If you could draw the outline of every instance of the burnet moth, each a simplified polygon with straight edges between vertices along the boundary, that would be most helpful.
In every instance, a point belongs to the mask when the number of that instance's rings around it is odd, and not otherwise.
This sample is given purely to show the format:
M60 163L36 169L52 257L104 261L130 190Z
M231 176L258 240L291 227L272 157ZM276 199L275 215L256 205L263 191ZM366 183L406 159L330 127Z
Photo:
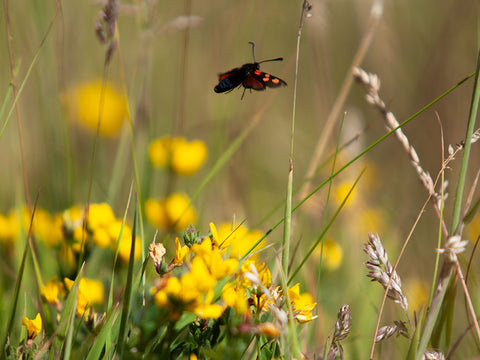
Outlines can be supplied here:
M244 87L242 98L242 100L246 89L251 89L259 91L263 91L268 87L274 88L282 86L287 86L287 83L279 78L259 70L259 65L262 63L274 61L282 61L283 57L256 62L254 53L255 43L253 42L249 42L252 46L253 63L248 63L228 71L219 75L219 83L215 86L214 91L217 93L229 92L241 85Z

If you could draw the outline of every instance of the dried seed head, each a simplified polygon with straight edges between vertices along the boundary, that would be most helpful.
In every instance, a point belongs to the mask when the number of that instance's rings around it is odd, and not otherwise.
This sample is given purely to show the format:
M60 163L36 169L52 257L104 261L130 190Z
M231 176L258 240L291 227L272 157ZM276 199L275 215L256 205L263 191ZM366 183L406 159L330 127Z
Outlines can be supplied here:
M387 297L399 304L406 314L408 313L408 303L407 299L403 294L401 287L401 280L397 272L393 270L393 266L388 259L388 255L378 235L370 233L369 236L369 242L365 244L364 250L370 258L364 265L371 271L366 275L374 281L378 281L386 290L388 286Z
M454 235L449 238L446 243L444 248L441 249L437 249L437 252L445 255L451 262L455 262L457 258L457 254L459 254L465 251L466 247L468 244L468 240L461 240L461 236L459 235Z

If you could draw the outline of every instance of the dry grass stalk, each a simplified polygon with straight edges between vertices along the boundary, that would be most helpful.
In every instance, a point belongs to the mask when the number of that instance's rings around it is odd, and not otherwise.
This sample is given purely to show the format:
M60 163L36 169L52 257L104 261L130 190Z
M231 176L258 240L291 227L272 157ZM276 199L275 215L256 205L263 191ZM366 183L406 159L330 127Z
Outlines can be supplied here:
M445 359L445 355L440 351L439 350L427 349L422 357L422 360L443 360Z
M376 74L369 73L357 67L353 71L353 75L356 81L357 81L364 85L367 91L366 99L368 103L377 108L382 114L386 123L387 130L391 131L399 126L399 123L391 111L388 111L385 104L379 95L380 81ZM442 197L441 193L436 192L434 188L434 182L430 174L421 167L419 158L414 148L409 142L408 138L399 127L395 132L395 134L402 145L408 154L411 162L415 169L422 183L434 201L439 210L441 207ZM446 183L444 183L442 187L446 188ZM445 192L444 199L448 196Z
M349 305L345 303L339 310L337 314L337 320L335 326L335 330L331 344L329 350L327 357L327 360L332 360L336 359L337 354L340 353L340 359L344 359L343 352L343 348L340 341L346 338L350 332L351 326L351 317Z
M394 321L394 324L381 327L378 331L376 337L375 341L376 343L382 340L387 339L396 334L397 337L401 335L407 338L409 338L408 334L408 330L405 324L407 323L400 321Z
M399 304L402 309L408 318L408 303L407 299L403 294L401 287L401 282L400 278L390 262L389 262L387 253L378 235L370 233L369 236L369 242L364 245L364 252L369 256L369 260L364 264L370 271L367 276L371 278L372 280L380 283L387 291L387 297Z

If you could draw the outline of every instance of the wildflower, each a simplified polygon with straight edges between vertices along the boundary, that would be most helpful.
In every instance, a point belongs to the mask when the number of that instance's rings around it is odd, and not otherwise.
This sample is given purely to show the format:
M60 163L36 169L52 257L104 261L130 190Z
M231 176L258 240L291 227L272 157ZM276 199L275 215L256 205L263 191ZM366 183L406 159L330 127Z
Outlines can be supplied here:
M253 250L253 247L264 235L260 230L249 230L244 225L234 226L225 222L218 227L218 239L215 239L222 248L228 248L230 245L230 256L233 258L240 258L246 255L251 249L251 253L261 249L265 243L263 239ZM258 258L258 254L251 254L250 258L254 260Z
M299 294L299 284L297 284L291 288L288 288L288 292L291 305L294 317L299 323L303 323L311 321L317 318L317 315L313 316L311 311L315 308L316 304L313 300L313 297L308 293Z
M119 219L117 219L113 222L112 222L108 228L108 230L111 240L112 249L116 249L118 243L118 254L121 260L128 263L130 257L132 237L132 230L128 224L124 223ZM135 261L139 259L141 255L141 243L138 237L135 240L135 251L134 255Z
M104 287L102 283L93 279L81 278L78 287L77 305L76 314L81 317L86 316L90 313L91 306L94 304L99 304L103 303L104 295ZM67 288L70 291L75 281L65 278L64 281Z
M407 282L405 291L408 296L409 303L412 310L418 310L427 303L428 297L428 293L427 293L429 286L425 281L418 278L414 278Z
M6 216L0 214L0 242L13 243L17 240L18 236L19 228L19 224L14 212L12 211Z
M358 198L357 194L354 190L349 194L352 188L354 182L350 182L346 181L337 185L333 193L333 198L337 204L338 205L339 205L344 201L345 201L345 205L343 206L354 206L358 202Z
M185 245L183 246L182 247L178 238L178 237L175 239L176 249L176 255L174 261L173 259L173 264L176 265L180 265L185 257L189 252L189 247Z
M127 114L127 102L123 95L118 92L112 84L106 83L103 94L102 93L103 84L102 80L94 80L76 86L69 90L65 99L69 108L78 121L85 129L94 134L96 133L99 119L100 106L102 106L102 111L99 130L100 136L112 137L118 135Z
M272 282L271 274L269 269L264 262L256 264L253 260L249 259L242 264L239 274L241 283L244 287L249 289L253 293L259 295L263 293L263 288L267 288L271 286ZM250 276L243 276L246 274L253 271L255 275L252 282ZM258 285L261 284L261 286Z
M26 317L24 317L22 321L22 325L27 327L27 334L28 340L33 340L40 332L42 328L42 319L39 313L38 312L35 318L36 319L31 320Z
M42 287L42 294L45 298L47 302L53 305L59 305L59 296L63 295L64 289L63 283L59 282L57 282L57 277L53 277L53 278L49 280L47 284Z
M113 211L110 206L106 203L102 203L98 204L90 204L88 211L88 221L87 225L89 230L93 232L98 229L107 227L115 220L115 216Z
M175 193L165 198L165 208L167 216L171 224L177 224L174 226L178 229L182 229L193 223L195 223L196 219L196 212L194 208L190 205L190 199L186 194L182 193Z
M322 264L326 269L331 270L335 270L342 264L343 258L343 250L340 244L331 239L326 238L323 243L323 247ZM322 251L322 247L318 245L315 249L314 254L318 259Z
M204 142L197 140L190 142L185 141L180 141L174 144L172 148L171 163L172 170L176 173L185 176L191 175L198 171L204 163L207 157L207 148Z
M151 142L148 149L148 153L150 161L154 167L167 167L169 163L171 143L171 138L166 136L161 138L156 139Z
M196 212L192 205L190 205L190 200L186 194L180 193L173 193L164 200L158 200L148 199L145 204L145 210L146 216L149 222L158 227L167 228L174 226L177 230L182 229L195 222L197 217Z
M224 285L222 292L222 298L226 305L230 306L234 309L237 314L243 315L247 314L249 309L246 292L244 286L237 286L234 284L229 282Z
M166 136L152 141L149 147L148 152L150 160L153 166L158 167L169 167L174 172L180 175L186 176L191 175L199 170L206 160L208 151L205 143L199 140L188 141L182 137L173 138Z

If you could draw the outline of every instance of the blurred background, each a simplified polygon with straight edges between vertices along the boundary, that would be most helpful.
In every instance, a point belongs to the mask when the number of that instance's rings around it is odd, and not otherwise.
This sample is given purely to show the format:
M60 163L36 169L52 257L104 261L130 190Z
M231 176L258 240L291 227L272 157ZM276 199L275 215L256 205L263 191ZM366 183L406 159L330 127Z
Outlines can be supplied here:
M95 35L95 24L103 5L101 1L63 1L44 44L40 46L58 7L56 1L10 1L8 5L17 87L24 85L18 101L23 137L26 171L32 199L40 189L39 206L55 214L75 204L86 204L95 133L79 121L84 104L78 98L79 87L100 82L105 75L120 98L126 97L133 125L136 159L144 198L166 196L167 189L193 194L225 150L254 121L255 125L233 156L193 202L198 214L195 226L206 234L209 222L244 222L248 227L266 231L282 217L287 180L295 71L296 44L302 1L239 1L227 0L162 2L157 0L120 2L118 10L118 43L110 65L104 68L105 47ZM318 339L324 339L334 324L337 310L344 303L351 303L353 319L371 331L382 290L365 277L363 245L369 231L379 232L393 263L427 196L399 142L392 135L333 180L326 218L330 218L362 170L367 170L327 236L340 259L323 270L319 290L320 317ZM478 45L479 2L475 0L405 0L383 2L383 13L360 67L381 77L380 95L400 123L475 71ZM373 1L311 1L311 17L306 20L300 44L294 152L294 188L299 189L312 159L312 155L366 29ZM436 176L442 165L442 134L446 145L464 140L473 84L473 78L414 119L403 130L417 151L424 169ZM311 182L316 187L329 176L343 112L346 112L341 145L360 133L360 137L338 153L336 170L386 133L381 115L364 101L364 88L353 83L322 156L321 167ZM128 125L118 131L98 139L91 202L108 202L119 218L123 214L134 175ZM1 118L4 129L0 139L0 165L2 176L0 211L5 214L25 200L16 112L5 122L13 102L9 87L11 79L5 13L0 20L0 94L6 106ZM429 204L415 231L398 269L412 306L420 306L432 280L439 220ZM148 146L153 139L168 135L202 140L208 147L208 160L201 170L192 176L170 178L149 165ZM283 56L284 61L261 64L261 69L285 80L289 87L256 92L238 90L218 95L212 90L218 82L218 74L253 61L249 41L256 42L256 61ZM297 264L325 227L326 185L295 213L292 242L299 245L292 262ZM318 266L318 252L299 273L302 289L316 295L318 278L310 271ZM448 225L461 154L446 173L450 183L445 217ZM365 352L370 334L354 330L351 354ZM480 163L478 143L473 146L468 190ZM464 233L472 240L480 234L479 215ZM280 227L266 239L278 250L282 232ZM311 347L319 353L323 340L312 340ZM151 237L156 227L146 226L146 234Z

